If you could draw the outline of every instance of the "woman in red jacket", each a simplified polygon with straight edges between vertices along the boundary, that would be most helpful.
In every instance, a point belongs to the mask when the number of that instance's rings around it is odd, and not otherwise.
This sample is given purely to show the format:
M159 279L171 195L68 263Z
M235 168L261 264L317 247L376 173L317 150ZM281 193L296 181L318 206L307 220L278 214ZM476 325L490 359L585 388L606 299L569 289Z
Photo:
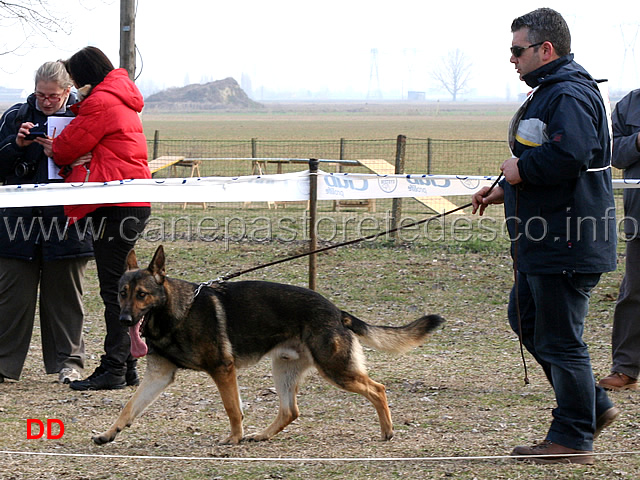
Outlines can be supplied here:
M67 182L97 182L138 178L151 178L147 160L146 140L139 114L144 104L142 95L124 69L116 69L102 51L95 47L86 47L72 56L64 63L78 91L84 96L83 100L72 107L77 115L56 138L37 140L45 147L45 151L61 168ZM70 383L73 390L117 389L139 383L135 360L131 355L128 330L119 323L118 280L125 270L126 256L142 232L150 214L150 203L116 203L65 206L65 212L72 220L88 216L95 230L94 248L100 286L100 293L105 306L106 336L100 365L88 378ZM90 162L75 161L78 157L91 151Z

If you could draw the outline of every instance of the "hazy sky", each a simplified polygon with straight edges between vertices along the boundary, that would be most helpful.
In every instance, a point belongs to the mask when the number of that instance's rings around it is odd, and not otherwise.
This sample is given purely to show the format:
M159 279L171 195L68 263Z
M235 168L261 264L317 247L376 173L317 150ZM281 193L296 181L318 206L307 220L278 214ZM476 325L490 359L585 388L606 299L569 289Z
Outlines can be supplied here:
M512 19L540 6L550 6L563 14L572 32L572 48L577 60L596 78L608 78L612 89L628 90L640 87L640 61L634 59L640 51L640 7L636 1L618 0L600 3L611 8L599 8L597 2L556 0L552 5L497 1L460 0L451 2L352 0L309 2L297 0L247 0L240 2L205 0L140 0L137 8L136 31L138 83L143 89L168 87L234 77L239 83L244 72L251 80L255 100L269 92L297 91L317 95L328 94L360 98L377 93L378 87L385 99L405 98L408 90L426 91L431 98L450 99L446 92L438 89L430 74L444 55L458 47L472 63L472 91L465 97L512 97L528 89L518 78L509 60L511 39L510 26ZM119 62L119 0L68 0L50 3L57 13L68 20L72 33L49 34L47 39L29 34L36 44L33 48L22 48L19 54L0 55L0 86L32 90L33 73L43 61L67 57L87 44L103 48L116 66ZM0 47L11 44L8 39L24 40L25 32L0 21L3 33ZM374 48L378 50L376 70L372 52Z

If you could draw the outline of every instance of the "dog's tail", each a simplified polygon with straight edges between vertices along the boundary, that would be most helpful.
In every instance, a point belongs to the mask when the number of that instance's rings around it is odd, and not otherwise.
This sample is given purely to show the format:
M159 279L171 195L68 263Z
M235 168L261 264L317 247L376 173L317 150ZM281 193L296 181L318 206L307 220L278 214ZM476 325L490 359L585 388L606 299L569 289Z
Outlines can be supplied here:
M342 321L345 327L351 330L358 336L361 343L366 346L376 350L394 353L404 353L424 343L429 334L445 321L440 315L426 315L407 325L400 327L378 326L370 325L343 310L342 314Z

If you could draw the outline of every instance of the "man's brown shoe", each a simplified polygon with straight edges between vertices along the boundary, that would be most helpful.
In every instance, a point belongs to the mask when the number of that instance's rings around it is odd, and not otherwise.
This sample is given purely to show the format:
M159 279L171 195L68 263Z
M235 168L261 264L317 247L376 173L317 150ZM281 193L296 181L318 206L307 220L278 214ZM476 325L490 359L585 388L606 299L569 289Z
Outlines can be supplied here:
M602 431L613 423L621 413L617 407L611 407L604 412L596 419L596 425L593 439L596 440Z
M628 376L622 373L614 372L606 377L601 379L597 384L604 389L617 391L626 390L636 390L638 387L637 379Z
M511 456L521 456L516 460L526 460L541 464L569 463L590 465L594 463L594 457L591 451L575 450L546 440L541 443L530 447L526 446L518 446L511 452Z

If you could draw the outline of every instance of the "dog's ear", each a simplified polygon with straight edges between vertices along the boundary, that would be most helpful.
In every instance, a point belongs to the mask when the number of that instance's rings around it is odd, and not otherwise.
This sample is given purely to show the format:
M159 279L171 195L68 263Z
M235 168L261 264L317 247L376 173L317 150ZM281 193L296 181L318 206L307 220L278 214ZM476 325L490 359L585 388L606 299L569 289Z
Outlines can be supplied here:
M134 250L132 248L128 254L126 259L126 263L127 271L136 270L139 268L136 255Z
M166 276L165 267L165 257L164 250L162 245L160 245L155 252L153 257L149 266L149 271L152 273L158 284L162 284Z

